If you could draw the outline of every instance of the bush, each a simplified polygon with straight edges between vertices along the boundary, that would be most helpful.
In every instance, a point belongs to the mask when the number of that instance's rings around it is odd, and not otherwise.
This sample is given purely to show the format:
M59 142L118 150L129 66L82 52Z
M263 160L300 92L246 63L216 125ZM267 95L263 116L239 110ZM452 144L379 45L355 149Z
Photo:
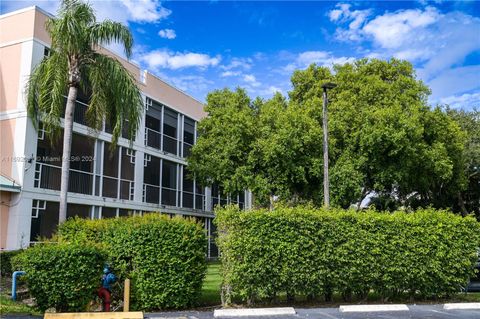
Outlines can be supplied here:
M363 296L372 290L384 297L403 295L430 297L439 297L458 292L469 280L477 257L476 250L480 245L480 224L472 217L463 218L448 212L425 209L412 213L396 212L392 214L371 211L363 212L336 210L318 210L306 207L288 208L277 208L273 211L260 210L244 212L232 207L217 211L216 221L219 231L218 243L222 252L223 282L226 303L234 296L249 302L265 298L273 298L282 292L291 297L298 295L313 297L323 295L328 300L335 291L347 297L354 293Z
M174 218L158 214L149 214L142 217L124 217L115 219L95 220L72 219L59 226L58 237L60 241L83 243L93 241L101 244L108 251L111 264L120 279L130 278L132 282L131 287L132 309L144 310L148 311L169 308L181 308L193 305L199 296L206 271L206 261L205 254L207 242L203 227L193 221L178 217Z
M14 250L10 251L1 251L0 254L0 270L1 276L11 276L14 270L22 270L20 269L13 269L11 262L11 260L14 256L18 255L21 251L22 250Z
M26 272L25 278L31 295L36 299L38 308L42 311L52 307L61 312L84 311L88 303L92 300L96 290L99 286L105 259L105 252L97 247L86 245L49 243L35 246L26 250L14 257L13 263Z

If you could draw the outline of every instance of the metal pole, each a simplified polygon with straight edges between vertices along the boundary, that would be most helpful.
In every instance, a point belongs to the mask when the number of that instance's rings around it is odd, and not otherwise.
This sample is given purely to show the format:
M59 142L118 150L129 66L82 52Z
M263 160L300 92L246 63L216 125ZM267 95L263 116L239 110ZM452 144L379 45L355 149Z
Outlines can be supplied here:
M129 312L130 296L130 279L125 279L124 290L124 298L123 311L125 312Z
M16 301L17 297L17 277L23 275L27 274L26 273L25 271L14 271L12 275L12 300L15 301Z
M327 106L328 102L327 93L327 88L324 87L323 90L323 148L324 170L324 206L328 209L330 205L329 184L329 174L328 169L329 171L328 148L328 123Z

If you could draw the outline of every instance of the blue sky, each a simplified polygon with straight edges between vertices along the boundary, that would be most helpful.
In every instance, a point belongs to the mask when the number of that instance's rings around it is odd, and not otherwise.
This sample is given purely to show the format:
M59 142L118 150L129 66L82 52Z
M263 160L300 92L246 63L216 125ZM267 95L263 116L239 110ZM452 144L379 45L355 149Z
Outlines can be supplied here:
M128 24L134 35L135 43L133 61L203 102L208 91L219 88L240 86L246 88L251 96L271 97L276 90L286 94L290 88L290 76L293 70L304 68L312 63L328 66L338 63L345 63L363 57L374 57L387 59L393 56L411 61L417 70L417 76L433 89L430 104L447 103L453 107L469 109L480 104L480 3L475 1L316 1L301 2L273 1L262 2L252 1L205 1L107 0L99 1L91 0L100 19L108 18ZM1 13L33 5L37 5L54 14L58 6L58 1L2 1ZM111 48L117 51L118 45Z

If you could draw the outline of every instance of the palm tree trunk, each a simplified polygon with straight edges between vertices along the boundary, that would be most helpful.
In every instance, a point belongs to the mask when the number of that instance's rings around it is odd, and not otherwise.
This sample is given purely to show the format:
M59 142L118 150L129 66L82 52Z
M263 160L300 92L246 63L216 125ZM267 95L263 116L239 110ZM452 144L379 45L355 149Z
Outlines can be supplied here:
M64 120L64 128L63 151L62 162L61 177L60 200L59 220L59 224L63 223L66 219L67 215L67 198L69 183L69 172L70 166L71 148L72 140L73 118L75 107L75 103L77 96L78 88L74 86L70 86L69 89Z

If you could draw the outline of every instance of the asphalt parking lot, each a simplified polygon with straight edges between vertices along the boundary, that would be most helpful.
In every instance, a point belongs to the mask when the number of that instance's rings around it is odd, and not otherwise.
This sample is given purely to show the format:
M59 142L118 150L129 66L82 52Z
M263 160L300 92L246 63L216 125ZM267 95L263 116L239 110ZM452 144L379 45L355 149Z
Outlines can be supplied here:
M444 310L442 303L437 305L408 305L409 311L381 312L341 313L338 308L295 308L297 314L289 316L279 316L273 317L260 316L242 317L248 319L270 319L274 318L287 319L373 319L443 319L451 318L472 319L480 319L480 310ZM213 312L193 312L166 312L162 313L146 314L145 318L152 319L214 319ZM234 317L237 319L241 317Z
M409 311L379 312L366 312L348 313L340 312L338 308L295 308L296 314L285 316L261 316L235 317L235 319L243 318L248 319L271 319L275 318L284 319L451 319L480 319L480 310L444 310L442 303L437 305L408 305ZM213 319L214 315L213 311L183 311L178 312L172 312L150 313L145 314L145 319ZM0 318L11 319L39 319L43 317L23 315L1 315ZM226 319L229 317L221 317Z

